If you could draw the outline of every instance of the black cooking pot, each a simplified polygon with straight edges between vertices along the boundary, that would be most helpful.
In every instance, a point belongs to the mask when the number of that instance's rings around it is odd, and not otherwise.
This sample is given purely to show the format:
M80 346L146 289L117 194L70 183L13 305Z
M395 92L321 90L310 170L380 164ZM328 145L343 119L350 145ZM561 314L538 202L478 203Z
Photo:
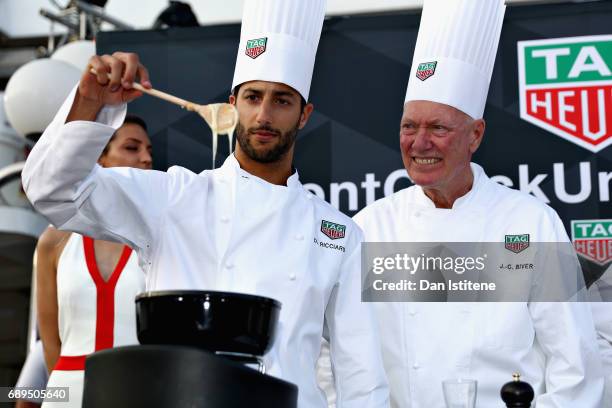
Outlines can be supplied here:
M281 304L274 299L258 296L226 292L204 291L182 291L163 291L142 293L136 297L137 334L140 344L161 344L193 346L213 352L238 353L262 357L270 348L274 341Z
M86 360L82 408L89 408L238 408L297 408L298 388L294 385L274 377L260 374L249 368L202 350L191 347L164 345L139 345L119 347L103 350L89 355Z

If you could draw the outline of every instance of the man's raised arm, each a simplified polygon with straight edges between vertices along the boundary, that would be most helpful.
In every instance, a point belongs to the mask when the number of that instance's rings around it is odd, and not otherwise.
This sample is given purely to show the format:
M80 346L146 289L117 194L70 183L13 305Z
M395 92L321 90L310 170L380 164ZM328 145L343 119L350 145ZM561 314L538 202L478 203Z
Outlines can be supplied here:
M75 89L69 96L30 154L22 173L24 190L34 207L60 229L70 230L96 238L123 242L135 248L145 248L149 245L167 199L167 173L123 168L102 168L96 164L100 155L114 133L122 124L126 114L126 103L143 95L131 87L138 74L143 86L151 88L146 68L140 63L137 54L119 53L111 55L95 56L90 59L88 68Z

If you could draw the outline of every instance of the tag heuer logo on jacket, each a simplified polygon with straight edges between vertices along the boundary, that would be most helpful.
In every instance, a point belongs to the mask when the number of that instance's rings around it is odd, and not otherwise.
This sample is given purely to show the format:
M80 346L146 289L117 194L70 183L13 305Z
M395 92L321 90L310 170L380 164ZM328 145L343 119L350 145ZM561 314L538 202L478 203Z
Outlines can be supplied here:
M329 238L333 240L340 239L345 237L346 226L328 221L322 219L321 226L321 232Z
M519 253L529 247L529 234L521 234L519 235L505 235L505 248L515 253Z

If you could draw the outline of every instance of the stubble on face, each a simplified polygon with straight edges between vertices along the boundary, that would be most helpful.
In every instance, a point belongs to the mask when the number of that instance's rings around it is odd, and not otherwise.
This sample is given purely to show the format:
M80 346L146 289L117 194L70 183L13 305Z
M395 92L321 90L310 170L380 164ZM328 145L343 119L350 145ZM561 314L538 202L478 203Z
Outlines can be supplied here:
M296 140L299 127L299 121L289 130L285 132L270 126L261 126L246 129L239 121L236 128L236 138L243 152L252 160L259 163L274 163L280 161L288 152L294 144ZM267 132L275 134L278 139L273 145L268 148L264 147L257 148L253 140L253 136L258 132Z

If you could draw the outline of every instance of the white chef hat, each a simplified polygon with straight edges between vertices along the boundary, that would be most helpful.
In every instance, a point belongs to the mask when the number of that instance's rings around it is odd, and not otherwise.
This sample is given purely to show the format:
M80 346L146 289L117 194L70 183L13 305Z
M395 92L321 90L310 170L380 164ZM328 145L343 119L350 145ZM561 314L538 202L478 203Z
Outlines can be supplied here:
M258 80L283 83L297 90L305 100L308 100L316 53L321 33L325 12L326 0L246 0L244 7L239 48L232 88L249 81Z
M482 118L500 37L505 10L504 0L425 0L420 25L405 101L422 100L437 102L455 107L475 119Z

